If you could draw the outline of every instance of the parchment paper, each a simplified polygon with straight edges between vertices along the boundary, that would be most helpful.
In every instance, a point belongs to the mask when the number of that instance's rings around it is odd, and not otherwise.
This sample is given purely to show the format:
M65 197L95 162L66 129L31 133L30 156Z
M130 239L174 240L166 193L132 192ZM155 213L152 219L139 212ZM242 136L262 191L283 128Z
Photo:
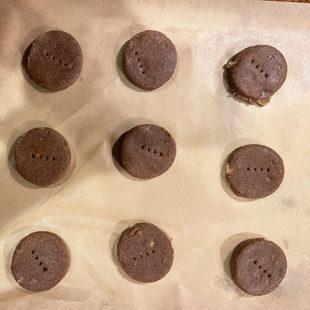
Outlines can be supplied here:
M203 310L309 309L310 273L309 257L310 199L309 183L310 133L310 63L310 5L248 1L162 1L120 1L0 0L0 7L0 288L0 309L170 309ZM255 44L271 44L285 55L289 70L286 82L268 105L262 108L246 105L231 98L224 87L222 67L231 56L242 49ZM71 249L72 263L69 273L57 287L47 292L32 294L18 287L10 273L10 261L16 245L26 234L38 230L50 230L62 236ZM51 29L59 29L69 32L80 42L84 55L84 66L80 80L66 90L54 93L45 91L31 82L22 65L23 54L29 44L40 34ZM16 139L28 129L42 125L51 126L64 135L69 142L74 156L72 168L66 180L49 188L39 189L24 181L16 172L12 152ZM155 283L142 285L129 280L120 269L115 256L115 245L120 233L131 224L139 221L149 221L159 226L171 236L175 253L174 265L166 277ZM128 176L111 157L112 145L122 133L134 126L146 122L155 123L169 130L177 142L177 158L171 169L160 177L147 181L138 181ZM223 179L223 163L232 149L250 142L256 142L272 147L283 157L286 171L282 186L272 196L256 201L245 201L233 195ZM287 276L278 289L268 296L254 297L245 294L234 285L229 274L228 262L231 251L241 240L259 235L274 241L285 251L288 262ZM178 54L177 69L171 80L158 90L150 92L141 91L126 80L119 65L122 47L134 34L147 29L155 29L163 32L175 43Z

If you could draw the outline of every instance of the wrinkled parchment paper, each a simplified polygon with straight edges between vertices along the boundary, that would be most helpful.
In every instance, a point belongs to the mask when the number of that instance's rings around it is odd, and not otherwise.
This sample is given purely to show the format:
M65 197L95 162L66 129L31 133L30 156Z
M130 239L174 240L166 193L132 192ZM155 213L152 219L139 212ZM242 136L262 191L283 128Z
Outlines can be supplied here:
M309 309L310 273L310 214L309 167L310 149L310 63L310 5L248 1L162 1L120 1L0 0L0 7L0 290L0 309L73 309L204 310ZM260 108L240 103L229 96L223 83L223 66L230 57L241 49L253 44L270 44L282 51L286 58L289 70L286 82L267 107ZM72 264L66 278L55 288L46 292L32 294L19 288L10 274L10 261L16 245L26 234L38 230L49 230L61 235L71 248ZM55 93L45 91L33 83L23 69L22 60L25 49L39 34L52 29L59 29L69 32L80 42L84 55L84 65L81 77L71 88ZM66 137L72 149L73 163L68 178L55 186L39 189L24 181L16 172L12 152L16 139L28 129L43 125L53 127ZM131 281L120 269L115 256L115 246L120 233L131 224L139 221L149 221L161 227L173 240L175 259L172 269L163 280L151 284L138 284ZM175 163L167 173L153 180L141 181L129 177L111 157L112 145L122 133L134 126L146 122L156 123L169 130L177 142L177 155ZM245 201L233 195L223 180L223 164L228 154L237 147L252 142L264 144L276 150L284 160L286 172L282 186L272 196L256 201ZM255 236L264 236L279 244L287 255L288 265L287 276L278 289L268 296L259 297L246 295L234 285L229 275L228 260L232 250L241 240ZM123 44L135 34L145 29L155 29L163 32L175 43L178 54L177 69L171 80L158 90L150 92L141 91L126 80L119 65Z

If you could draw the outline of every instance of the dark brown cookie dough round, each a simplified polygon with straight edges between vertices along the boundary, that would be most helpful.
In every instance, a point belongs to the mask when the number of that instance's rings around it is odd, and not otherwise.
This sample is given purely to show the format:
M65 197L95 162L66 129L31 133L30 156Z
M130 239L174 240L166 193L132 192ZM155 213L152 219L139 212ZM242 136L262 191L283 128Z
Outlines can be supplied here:
M124 72L129 80L134 84L142 89L151 90L158 88L167 82L172 75L175 69L177 61L177 53L174 45L162 32L148 30L139 33L132 38L128 43L124 51L123 58L123 66Z
M230 260L230 267L233 280L237 286L249 294L254 295L264 295L269 293L279 286L280 282L284 279L287 268L287 263L285 255L281 248L274 243L260 238L250 239L241 242L235 249Z
M143 223L138 223L123 232L118 242L117 251L118 258L124 270L130 278L140 282L152 282L157 281L164 277L169 271L173 263L174 255L173 249L170 241L166 234L153 224Z
M168 170L173 163L176 155L176 144L170 133L163 128L155 125L145 124L133 128L124 134L123 137L121 147L121 163L128 173L135 177L143 179L150 179L159 176Z
M40 127L31 130L25 133L18 141L15 150L15 156L16 168L23 178L36 185L44 187L57 182L65 176L69 168L71 160L71 154L69 146L63 136L53 129L44 127Z
M265 197L273 193L280 185L284 176L284 165L282 159L275 151L268 147L256 144L251 144L240 147L233 151L228 158L226 166L226 179L234 193L237 195L245 198L256 199Z
M232 58L225 66L227 80L230 90L234 96L248 103L262 105L269 103L271 97L282 85L286 79L287 71L287 64L285 59L281 52L271 46L265 45L258 45L246 48L234 56Z
M73 84L79 77L82 69L83 59L82 51L79 44L72 35L62 31L49 31L39 36L32 44L30 48L27 63L27 68L32 79L41 86L50 90L61 90L66 88Z
M55 286L63 279L70 267L70 254L69 249L62 239L57 235L53 233L44 231L39 231L30 234L20 241L20 242L17 246L12 259L11 268L12 274L19 285L28 290L36 292L48 290Z

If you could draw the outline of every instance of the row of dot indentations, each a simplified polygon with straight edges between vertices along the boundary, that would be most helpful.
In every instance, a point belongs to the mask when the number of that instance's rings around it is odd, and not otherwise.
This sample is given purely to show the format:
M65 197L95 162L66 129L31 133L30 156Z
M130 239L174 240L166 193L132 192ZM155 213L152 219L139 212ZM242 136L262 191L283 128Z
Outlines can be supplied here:
M151 254L148 252L146 252L146 256L149 256ZM140 259L143 257L143 254L141 254L139 255ZM155 252L154 248L151 252L152 253L154 254ZM135 257L133 257L134 262L137 258Z
M48 269L47 267L43 267L42 271L46 272ZM38 260L40 258L37 256L35 256L35 260ZM35 250L32 250L32 255L36 254L35 253ZM40 261L39 265L40 267L43 263L44 262Z
M263 67L262 69L261 66L258 64L256 64L255 68L261 72L259 73L263 73L264 71ZM269 74L267 73L264 74L265 78L268 78L269 76ZM255 65L255 61L253 58L251 62L254 66Z
M31 155L32 159L43 159L47 160L52 159L54 162L56 159L56 157L54 156L49 156L51 157L47 156L43 156L39 154L34 154L34 153Z
M141 144L141 149L144 150L149 151L147 152L151 152L151 148L147 148L146 146L142 145ZM163 156L163 153L162 152L158 152L160 153L156 152L158 151L154 149L153 152L154 156L156 154L158 153L159 154L159 156Z
M264 170L264 168L258 168L254 167L253 170L255 172L259 171L263 172ZM246 168L247 171L251 171L251 168L249 167ZM269 172L270 172L270 168L267 168L266 171Z
M256 261L255 259L253 263L256 265L257 265L258 261L257 263L257 259ZM271 278L271 274L269 273L267 274L268 278ZM258 267L258 269L261 269L262 267L261 263ZM267 273L267 270L265 269L264 268L263 273Z
M68 65L68 64L59 59L59 60L54 57L56 56L52 56L51 59L59 63L59 64L63 64L66 68ZM49 53L47 52L45 52L45 56L48 57L49 55Z
M140 63L139 67L141 72L142 69L143 71L140 73L145 74L145 71L143 69L143 67L141 63ZM142 60L139 58L137 58L137 61L139 62ZM135 55L138 56L138 52L136 50Z

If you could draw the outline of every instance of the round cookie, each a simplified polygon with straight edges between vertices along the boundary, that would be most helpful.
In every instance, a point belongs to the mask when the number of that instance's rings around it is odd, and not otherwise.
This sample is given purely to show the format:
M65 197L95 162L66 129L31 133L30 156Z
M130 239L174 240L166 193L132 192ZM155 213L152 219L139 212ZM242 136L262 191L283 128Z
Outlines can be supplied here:
M43 187L55 183L64 177L69 168L71 160L71 154L69 146L63 136L53 129L45 127L39 127L31 130L25 133L18 141L15 150L15 157L16 167L21 176L28 181L36 185Z
M173 249L170 241L166 234L153 224L143 223L138 223L123 232L118 242L117 249L117 255L122 267L129 277L140 282L152 282L157 281L164 277L169 271L173 263L174 255Z
M255 103L262 106L269 103L271 97L282 85L286 79L287 71L287 64L285 59L281 52L271 46L265 45L259 45L246 48L234 56L232 58L224 67L226 70L226 77L230 90L234 96L250 104L254 104Z
M74 83L80 75L82 69L83 59L82 51L78 43L73 36L65 32L53 30L42 34L33 42L30 48L27 63L27 68L32 79L41 86L47 89L55 91L65 89Z
M123 54L123 66L124 72L127 77L132 83L141 88L147 90L153 90L158 88L167 82L174 72L177 61L177 53L174 45L162 32L148 30L139 33L132 38L128 43Z
M234 193L237 195L245 198L256 199L265 197L273 193L280 185L284 176L284 165L280 156L273 150L265 146L256 144L250 144L238 148L232 152L228 158L226 166L226 179Z
M241 242L235 249L230 260L230 269L233 280L237 286L249 294L254 295L264 295L269 293L279 286L280 282L284 279L287 268L287 263L285 255L281 248L274 243L260 238L250 239Z
M19 285L28 290L36 292L48 290L55 286L63 279L70 267L70 253L68 247L60 237L54 233L43 231L39 231L30 234L20 241L13 255L11 266L12 274Z
M176 155L176 144L170 133L163 128L155 125L145 124L133 128L125 133L122 138L120 157L121 163L128 173L135 177L143 179L150 179L159 176L168 170L173 163Z

